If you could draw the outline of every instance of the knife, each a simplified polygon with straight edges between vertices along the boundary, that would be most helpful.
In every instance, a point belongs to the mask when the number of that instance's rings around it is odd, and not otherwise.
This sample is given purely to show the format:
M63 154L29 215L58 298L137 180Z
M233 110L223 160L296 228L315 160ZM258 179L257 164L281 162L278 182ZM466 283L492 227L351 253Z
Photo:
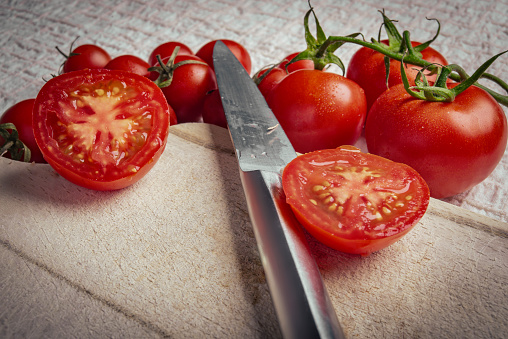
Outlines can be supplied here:
M297 156L289 140L254 82L239 61L221 40L214 45L213 60L218 86L230 133L239 163L240 175L245 194L249 212L269 289L282 333L285 338L345 338L316 263L312 256L301 227L296 220L285 198L281 183L281 172L287 163Z

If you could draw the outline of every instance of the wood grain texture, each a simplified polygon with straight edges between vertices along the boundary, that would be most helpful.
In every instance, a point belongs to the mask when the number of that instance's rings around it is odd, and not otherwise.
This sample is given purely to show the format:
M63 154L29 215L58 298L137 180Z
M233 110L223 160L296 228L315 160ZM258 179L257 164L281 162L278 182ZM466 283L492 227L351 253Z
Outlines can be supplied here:
M0 337L12 337L35 333L50 337L79 336L140 337L193 337L264 338L281 336L278 327L250 222L238 173L238 169L228 132L221 128L204 124L185 124L172 127L166 150L160 160L146 177L131 187L117 192L96 192L77 187L60 177L47 165L18 163L0 157ZM417 226L404 238L384 250L365 257L344 254L323 246L307 234L307 238L321 271L333 303L348 338L420 337L503 338L508 331L508 225L438 200L432 200L428 212Z

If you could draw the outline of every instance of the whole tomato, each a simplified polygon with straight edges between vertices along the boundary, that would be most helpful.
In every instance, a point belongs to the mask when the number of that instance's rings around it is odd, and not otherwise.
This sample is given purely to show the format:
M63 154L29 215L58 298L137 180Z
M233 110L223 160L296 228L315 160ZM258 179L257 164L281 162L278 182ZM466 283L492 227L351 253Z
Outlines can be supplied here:
M265 98L266 99L273 88L288 74L298 70L304 69L313 70L314 68L314 62L311 60L301 60L291 64L286 68L286 65L295 57L300 53L296 52L291 54L287 56L275 67L260 70L254 77L254 79L258 86L258 88Z
M168 103L175 112L178 123L193 122L202 122L203 106L207 93L217 88L216 84L215 75L212 70L203 60L196 56L192 55L177 55L174 61L175 68L172 70L171 83L167 86L161 88L165 96ZM150 79L155 80L159 77L159 73L153 71L150 76ZM198 62L200 63L189 63L178 65L179 63L188 61ZM163 59L163 63L167 63L170 57Z
M140 58L136 56L132 55L122 55L115 58L108 62L104 68L112 70L120 70L138 74L139 75L147 77L151 74L147 69L151 66L147 62Z
M204 102L203 109L203 122L216 125L224 128L228 128L227 121L223 107L221 98L218 90L214 90L207 94Z
M426 181L434 198L444 198L466 191L487 178L499 162L505 151L507 143L507 120L502 108L488 93L473 85L460 94L451 102L431 102L415 98L407 93L403 85L395 85L385 92L376 100L368 114L365 127L365 137L369 152L409 165L419 172Z
M278 67L273 68L261 70L254 77L257 84L258 88L267 101L269 94L281 80L287 76L286 71Z
M193 55L191 48L184 44L179 42L173 41L168 41L156 47L151 53L149 57L148 62L151 66L157 64L157 55L159 55L161 59L171 56L175 48L179 47L178 55Z
M27 99L13 105L12 107L8 108L0 118L0 124L7 123L13 123L18 133L18 137L29 149L31 154L30 161L38 163L46 163L40 150L35 140L32 124L32 112L34 105L35 99ZM2 145L4 140L0 137L0 146Z
M90 44L86 44L77 47L73 50L69 56L66 56L66 60L63 65L63 72L66 73L73 71L85 69L99 69L104 68L111 59L110 55L102 48L96 45Z
M386 82L386 69L383 54L367 47L362 47L354 54L349 63L347 70L346 77L354 81L364 89L367 101L368 111L376 99L387 89ZM431 47L427 47L421 52L423 60L443 65L447 65L447 60L437 51ZM399 61L391 59L388 82L389 87L402 83L400 65ZM418 72L413 65L407 64L405 70L408 78L411 85L414 85L414 80ZM420 42L411 42L412 46L417 46L421 44ZM429 76L427 80L431 81L436 77ZM388 40L383 40L382 43L388 44Z
M252 64L250 55L245 47L238 43L232 40L224 39L220 39L232 52L241 63L249 74L250 74L252 68ZM213 50L215 43L219 40L214 40L209 42L203 46L196 52L196 56L197 56L203 60L214 70L213 61Z
M366 103L364 91L354 82L338 74L316 70L298 70L284 77L272 90L268 97L267 102L284 130L288 136L293 146L297 152L303 153L326 148L335 148L347 144L351 145L355 143L361 134L366 115Z

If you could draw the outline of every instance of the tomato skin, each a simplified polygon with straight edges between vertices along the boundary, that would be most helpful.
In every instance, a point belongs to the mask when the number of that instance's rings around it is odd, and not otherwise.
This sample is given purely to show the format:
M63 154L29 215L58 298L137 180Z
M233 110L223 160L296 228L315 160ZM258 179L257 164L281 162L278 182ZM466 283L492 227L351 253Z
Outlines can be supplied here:
M86 44L76 47L72 52L72 54L78 54L76 55L72 55L68 57L63 66L63 72L66 73L73 71L85 69L99 69L104 68L111 59L110 55L102 48L98 46L91 44Z
M19 139L30 149L31 155L30 161L38 163L46 163L40 150L35 140L32 124L32 112L35 100L36 99L31 98L19 102L7 109L0 118L0 124L5 123L13 123L17 129ZM0 146L4 141L0 136Z
M228 128L227 120L225 114L223 107L221 98L218 90L215 90L209 93L208 93L206 97L204 102L203 115L203 122L219 126L224 128Z
M61 176L74 183L83 187L96 190L114 190L124 188L133 184L143 177L155 164L164 150L168 134L170 119L170 110L162 92L154 83L145 77L130 72L102 69L88 69L60 75L51 79L42 87L35 100L33 114L33 125L35 138L46 160Z
M386 73L383 54L366 47L362 47L354 54L349 63L347 70L346 77L354 81L364 89L367 100L367 109L369 110L377 98L387 89L386 82ZM390 73L388 81L389 87L402 83L402 79L399 61L390 59ZM432 63L437 63L443 65L447 65L447 60L437 51L431 47L428 47L422 51L422 58ZM409 64L404 67L410 83L414 86L414 80L418 72L419 67ZM422 44L419 42L412 42L412 46L416 46ZM427 80L432 81L436 76L430 76ZM388 44L388 40L383 40L382 43Z
M148 59L148 65L159 65L156 56L160 55L161 60L172 55L173 52L176 47L179 47L178 55L192 55L194 54L190 47L182 43L174 41L168 41L156 47L151 53Z
M285 57L282 62L278 65L278 68L280 68L287 71L287 72L291 73L297 70L304 69L312 70L315 69L313 60L300 60L293 63L289 65L286 69L286 65L295 57L299 54L299 52L295 52Z
M112 59L112 60L108 62L104 68L112 70L120 70L138 74L139 75L147 77L151 74L147 69L151 66L147 62L140 58L136 56L132 55L122 55Z
M320 149L337 147L343 145L355 143L361 134L366 114L366 100L362 89L354 82L338 74L314 70L298 70L288 75L274 87L267 99L269 105L297 152L304 153Z
M251 73L252 63L250 55L246 48L237 42L232 40L224 39L220 39L232 52L244 67L249 74ZM213 61L213 50L215 43L219 40L214 40L207 43L199 49L196 55L203 60L214 70Z
M217 88L214 72L207 64L187 64L178 67L174 70L172 82L169 86L161 88L164 94L168 103L176 113L178 123L195 122L202 122L203 106L207 93ZM205 62L197 56L189 55L178 55L175 59L175 64L183 61L190 60ZM150 79L154 80L160 75L156 72L152 72ZM161 61L167 63L169 56Z
M430 199L428 187L422 177L410 167L372 154L364 153L351 146L344 146L336 149L329 149L312 152L299 156L287 165L283 172L282 183L286 198L297 219L312 236L327 246L346 253L367 255L393 244L413 228L426 212Z
M270 93L281 80L287 76L286 71L280 68L276 67L277 68L263 70L258 74L258 78L264 76L262 80L257 84L258 88L266 100ZM268 74L264 75L266 72L270 72Z
M502 108L490 95L480 88L473 86L457 96L453 102L449 103L428 102L414 98L407 93L401 84L389 89L378 98L369 112L365 128L365 137L369 152L409 165L419 172L426 181L434 198L443 198L452 196L468 190L488 177L502 157L507 145L507 120Z

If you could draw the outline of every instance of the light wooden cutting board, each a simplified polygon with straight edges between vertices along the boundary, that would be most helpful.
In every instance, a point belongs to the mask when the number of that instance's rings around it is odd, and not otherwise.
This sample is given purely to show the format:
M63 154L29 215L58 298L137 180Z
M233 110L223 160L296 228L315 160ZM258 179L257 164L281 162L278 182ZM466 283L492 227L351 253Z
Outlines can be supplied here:
M95 192L78 187L61 178L47 165L18 163L0 157L0 336L87 337L261 338L279 337L280 333L258 253L228 132L224 129L206 124L183 124L172 127L166 150L151 172L134 186L116 192ZM365 257L344 254L326 247L307 236L347 338L504 338L508 332L508 225L437 200L432 200L426 215L406 237L384 250Z

